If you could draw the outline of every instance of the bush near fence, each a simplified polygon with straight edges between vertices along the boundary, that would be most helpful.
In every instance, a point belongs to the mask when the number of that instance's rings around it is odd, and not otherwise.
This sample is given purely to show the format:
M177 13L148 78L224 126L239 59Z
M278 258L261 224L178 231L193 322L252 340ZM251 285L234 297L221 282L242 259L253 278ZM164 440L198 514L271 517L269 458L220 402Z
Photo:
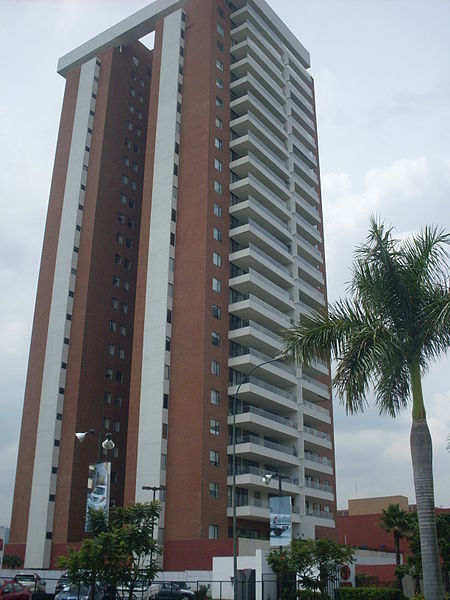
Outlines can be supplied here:
M339 589L339 600L402 600L402 594L400 590L396 588L392 588L384 587L386 588L372 587L361 587L357 588L343 588Z

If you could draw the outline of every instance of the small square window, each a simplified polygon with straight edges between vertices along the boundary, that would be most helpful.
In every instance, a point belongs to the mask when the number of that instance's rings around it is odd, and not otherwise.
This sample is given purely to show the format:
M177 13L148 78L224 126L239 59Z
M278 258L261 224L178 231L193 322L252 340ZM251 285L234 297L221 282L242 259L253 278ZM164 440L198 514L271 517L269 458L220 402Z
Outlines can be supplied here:
M121 309L124 314L128 314L129 307L127 303L123 302L122 301Z
M222 150L223 148L223 143L221 139L217 137L215 137L215 148L219 150Z
M112 382L113 376L113 370L110 368L106 368L105 371L105 375L106 379L111 380Z
M119 233L117 233L116 236L116 241L120 244L122 245L123 243L123 239L124 241L123 235Z
M217 41L217 50L222 53L224 52L224 47L223 43L218 40Z
M129 158L126 156L123 157L123 162L125 166L129 166L130 162Z
M215 227L213 229L213 239L217 241L221 242L222 238L222 235L221 230Z
M216 292L220 293L221 291L221 281L213 277L212 280L212 289Z
M109 429L110 427L110 419L106 417L103 417L102 420L102 425L103 429Z
M218 436L220 432L219 421L215 419L210 419L210 432L213 436L214 435Z
M218 305L214 304L212 306L212 314L213 318L220 319L221 317L221 309Z
M208 528L208 538L211 539L218 539L218 525L212 524L210 524Z
M213 264L218 267L221 267L221 255L213 251Z
M136 97L136 90L132 87L130 87L129 91L131 96L134 97Z
M222 79L218 77L216 77L216 85L219 89L223 90L224 88L224 84Z
M218 217L222 217L222 207L216 203L214 203L213 208L214 215Z
M210 497L214 498L218 498L219 496L219 484L215 482L210 482L209 485L209 489Z
M215 466L219 466L219 452L214 450L210 450L210 460L209 458L210 465Z
M165 364L164 367L164 379L169 380L170 380L170 365Z
M120 278L114 275L112 279L113 286L120 287Z
M220 347L220 336L218 332L214 331L212 331L211 338L212 345L217 346L215 347Z
M106 392L104 392L104 403L107 405L111 405L112 403L112 395L110 393Z
M220 182L216 181L214 181L214 191L219 194L222 194L223 188L222 184Z
M223 26L219 23L217 23L217 32L222 36L224 36L224 30Z
M124 381L124 376L122 372L118 371L116 371L116 382L121 383L125 382Z
M118 355L120 359L125 359L125 351L124 349L119 347L118 350Z
M167 336L166 337L165 350L170 352L171 346L171 338Z
M219 376L220 374L220 363L217 361L213 359L211 361L211 374Z
M117 324L116 322L111 320L109 323L109 327L110 331L115 332L117 331Z
M117 433L121 432L120 431L120 422L115 422L114 425L114 431Z
M222 97L216 96L216 106L219 108L223 108L224 104Z
M218 172L222 172L223 170L223 165L222 161L221 161L217 158L214 159L214 164L215 168Z
M115 354L115 346L112 344L108 344L108 353L112 356L116 355Z
M127 292L129 291L129 282L128 282L124 280L123 279L122 285L122 289Z
M122 336L126 336L127 334L127 328L125 326L121 325L120 328L120 333Z
M118 396L116 396L115 399L115 406L120 408L121 407L123 402L122 397Z
M211 389L210 396L210 400L212 404L219 405L220 403L220 394L218 390Z
M223 128L223 121L220 117L216 116L215 120L215 124L218 129L222 130Z
M118 309L119 302L117 298L112 297L111 300L111 304L112 308L117 309Z
M169 395L167 394L163 394L163 407L164 409L168 409L169 397Z
M218 15L223 18L224 17L224 13L223 9L219 6L217 7Z

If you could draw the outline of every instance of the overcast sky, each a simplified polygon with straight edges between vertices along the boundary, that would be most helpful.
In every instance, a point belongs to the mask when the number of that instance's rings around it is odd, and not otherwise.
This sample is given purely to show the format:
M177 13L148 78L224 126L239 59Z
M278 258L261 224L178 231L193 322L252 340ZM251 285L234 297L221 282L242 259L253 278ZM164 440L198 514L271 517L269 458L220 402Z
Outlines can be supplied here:
M268 0L270 4L310 52L316 91L329 296L332 300L343 294L349 277L353 248L367 236L369 214L376 213L394 225L399 236L431 223L450 229L450 4L449 0ZM2 135L0 181L3 217L0 221L0 384L0 524L9 524L31 327L44 226L65 80L56 73L57 58L148 3L143 0L0 0L2 31L0 118ZM396 419L378 417L373 409L358 417L348 417L335 400L336 468L339 508L346 507L348 498L402 494L414 499L409 449L410 409ZM436 504L450 507L450 455L445 449L447 436L450 432L450 359L446 359L431 369L423 384L434 448Z

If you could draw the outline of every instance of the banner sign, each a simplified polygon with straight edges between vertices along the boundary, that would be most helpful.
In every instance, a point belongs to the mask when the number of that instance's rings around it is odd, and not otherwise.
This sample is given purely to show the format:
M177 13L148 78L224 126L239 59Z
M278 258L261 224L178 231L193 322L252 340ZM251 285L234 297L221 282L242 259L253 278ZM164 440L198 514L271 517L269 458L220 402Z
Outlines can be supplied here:
M290 544L292 540L292 527L291 504L291 496L277 496L270 498L270 547L281 546L285 546Z
M90 524L89 514L90 510L102 510L108 519L109 512L110 494L111 462L103 462L89 465L89 468L86 511L85 528L85 532L92 532Z

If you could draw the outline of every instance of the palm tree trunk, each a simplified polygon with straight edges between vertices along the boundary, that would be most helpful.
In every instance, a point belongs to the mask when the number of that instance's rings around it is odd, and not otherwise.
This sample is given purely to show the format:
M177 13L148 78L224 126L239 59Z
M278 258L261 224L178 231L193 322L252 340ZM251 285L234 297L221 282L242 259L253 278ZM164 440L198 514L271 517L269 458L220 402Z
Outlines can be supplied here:
M430 432L425 418L420 419L413 419L410 438L410 442L419 528L425 600L442 600L444 596L438 549L435 521L435 509L433 483L432 458L432 444Z
M397 531L394 534L394 540L396 555L396 561L397 569L400 565L400 555L401 557L400 548L400 535ZM399 588L403 596L403 578L401 575L397 575L397 580Z

